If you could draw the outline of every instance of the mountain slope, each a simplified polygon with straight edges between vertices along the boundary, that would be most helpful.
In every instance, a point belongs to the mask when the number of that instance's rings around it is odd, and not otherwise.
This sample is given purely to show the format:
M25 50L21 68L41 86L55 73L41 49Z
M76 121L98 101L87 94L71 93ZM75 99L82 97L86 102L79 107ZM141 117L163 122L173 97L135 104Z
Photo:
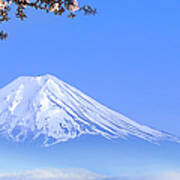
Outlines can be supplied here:
M11 83L7 86L0 90L0 133L5 136L18 142L23 141L30 137L35 140L41 137L43 138L43 145L47 146L74 138L84 134L101 135L107 138L116 138L121 137L123 138L129 135L135 136L151 142L155 142L161 140L166 140L179 141L177 138L167 134L148 127L137 123L122 115L107 108L79 91L71 86L51 75L44 75L46 76L30 77L21 77Z

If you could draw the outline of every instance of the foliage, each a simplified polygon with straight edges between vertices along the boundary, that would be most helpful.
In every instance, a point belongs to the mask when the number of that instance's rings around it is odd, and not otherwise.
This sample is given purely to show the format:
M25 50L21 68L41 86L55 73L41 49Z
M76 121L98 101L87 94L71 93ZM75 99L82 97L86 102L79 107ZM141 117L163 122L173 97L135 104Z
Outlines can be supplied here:
M33 8L37 10L40 10L48 12L46 13L52 12L56 15L62 16L65 12L68 12L68 16L69 18L73 18L77 15L75 15L75 11L83 11L85 15L91 14L94 15L96 14L96 9L94 9L90 6L89 5L80 7L77 1L78 0L30 0L32 1L26 0L0 0L0 23L6 22L10 20L9 14L12 5L15 5L16 9L16 12L15 17L18 18L23 21L26 17L27 19L26 11L25 13L26 8ZM8 34L3 31L1 31L0 34L0 39L2 40L7 38Z

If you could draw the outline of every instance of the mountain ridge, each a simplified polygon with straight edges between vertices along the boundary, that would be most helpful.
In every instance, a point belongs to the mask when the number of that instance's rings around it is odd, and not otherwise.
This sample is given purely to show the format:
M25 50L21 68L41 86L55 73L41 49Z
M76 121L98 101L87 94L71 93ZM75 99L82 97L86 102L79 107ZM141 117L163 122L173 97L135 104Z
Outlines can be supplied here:
M43 145L47 147L51 145L79 137L84 134L99 135L109 139L114 138L126 138L130 135L132 135L151 142L157 142L161 140L167 140L180 142L178 138L167 133L162 132L136 122L119 113L116 112L102 105L93 99L87 96L75 88L60 80L54 76L47 74L43 76L21 76L3 88L0 89L0 135L2 134L11 139L17 142L25 141L30 133L32 134L34 140L38 139L42 135L44 139Z

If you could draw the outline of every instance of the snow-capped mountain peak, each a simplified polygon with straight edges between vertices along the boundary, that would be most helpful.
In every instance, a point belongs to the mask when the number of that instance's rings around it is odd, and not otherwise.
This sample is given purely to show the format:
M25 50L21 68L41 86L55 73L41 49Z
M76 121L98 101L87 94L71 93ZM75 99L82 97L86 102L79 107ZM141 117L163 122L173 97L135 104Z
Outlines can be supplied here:
M43 76L29 77L20 77L5 87L0 90L0 134L18 142L23 141L30 137L35 140L42 136L44 140L44 146L47 146L72 139L84 134L99 135L109 138L127 137L129 134L151 142L155 142L161 140L166 140L179 141L177 138L162 132L140 124L118 113L111 110L92 99L66 83L49 74L48 74Z

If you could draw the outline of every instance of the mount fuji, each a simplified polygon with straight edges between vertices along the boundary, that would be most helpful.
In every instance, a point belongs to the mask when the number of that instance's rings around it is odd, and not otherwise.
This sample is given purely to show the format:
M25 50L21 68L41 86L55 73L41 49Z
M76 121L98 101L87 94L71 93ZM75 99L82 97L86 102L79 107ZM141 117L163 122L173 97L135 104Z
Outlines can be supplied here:
M92 135L100 135L108 139L115 138L126 138L129 136L134 136L150 142L157 143L160 141L168 140L169 141L180 142L180 139L172 135L140 124L102 105L73 87L51 75L43 75L45 76L29 77L20 77L15 80L4 88L0 89L0 136L10 139L16 142L23 142L29 139L34 140L42 139L43 146L48 147L48 146L79 137L79 136L87 134Z

